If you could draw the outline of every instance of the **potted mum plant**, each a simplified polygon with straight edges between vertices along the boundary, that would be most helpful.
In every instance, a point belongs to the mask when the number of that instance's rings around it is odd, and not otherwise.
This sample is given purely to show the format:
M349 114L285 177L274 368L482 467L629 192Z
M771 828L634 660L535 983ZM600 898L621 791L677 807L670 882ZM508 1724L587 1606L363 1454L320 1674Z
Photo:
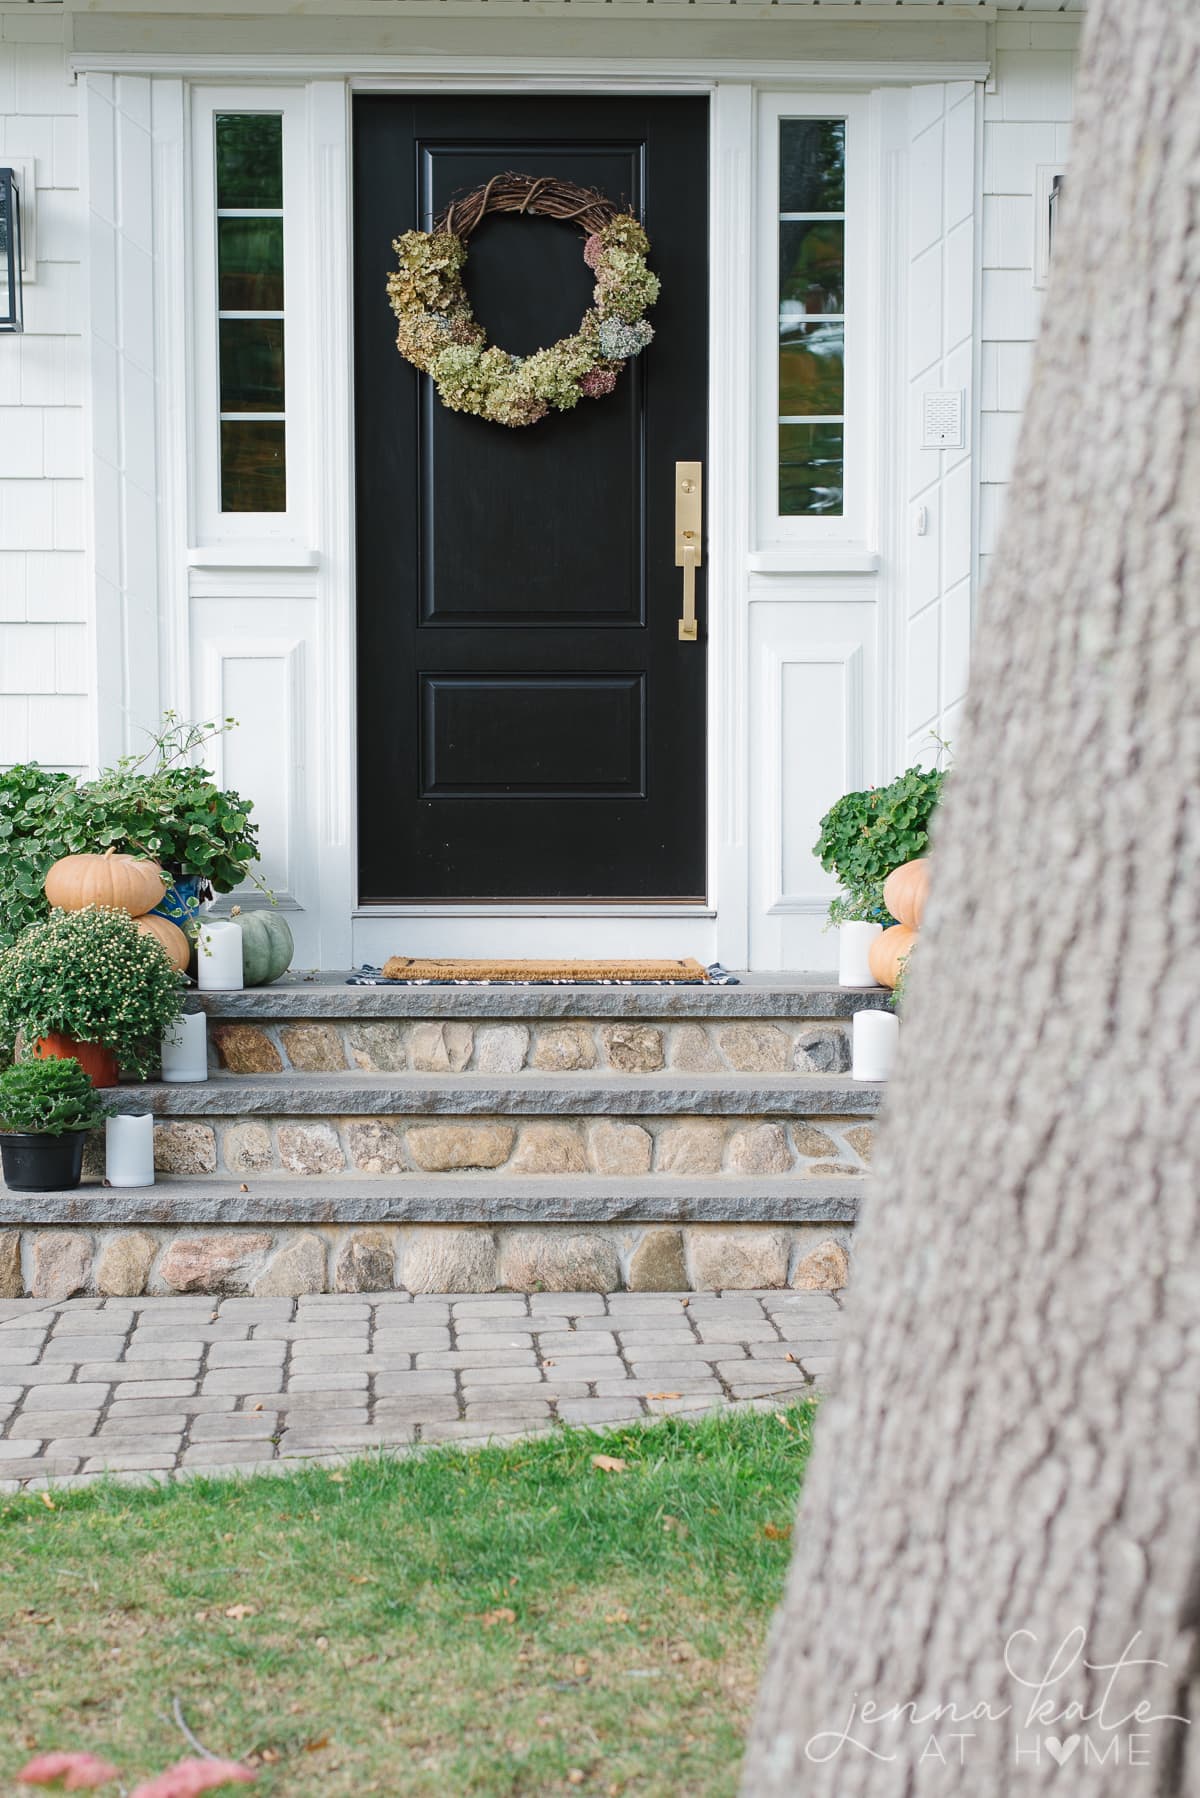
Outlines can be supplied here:
M52 911L48 919L25 930L14 944L0 952L0 1040L12 1044L20 1037L30 1054L45 1057L74 1056L98 1086L116 1085L121 1069L141 1079L150 1076L159 1061L162 1034L181 1015L184 990L180 977L156 939L138 930L136 920L123 910L94 907L78 911Z
M103 1104L90 1078L76 1059L62 1058L45 1060L26 1059L0 1072L0 1163L6 1185L14 1191L37 1192L76 1188L80 1183L85 1135L105 1118L109 1108Z

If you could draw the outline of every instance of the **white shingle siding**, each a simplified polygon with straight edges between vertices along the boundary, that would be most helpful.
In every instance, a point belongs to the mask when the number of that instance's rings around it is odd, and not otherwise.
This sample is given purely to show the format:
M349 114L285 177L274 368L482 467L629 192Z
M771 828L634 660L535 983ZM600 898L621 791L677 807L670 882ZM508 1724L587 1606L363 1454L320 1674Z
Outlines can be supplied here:
M79 185L77 89L64 64L61 18L48 7L0 11L0 162L33 161L38 253L37 278L24 287L25 334L0 338L0 764L32 758L54 766L82 767L89 761L89 652L84 570L86 538L83 471L83 293L81 259L84 232Z

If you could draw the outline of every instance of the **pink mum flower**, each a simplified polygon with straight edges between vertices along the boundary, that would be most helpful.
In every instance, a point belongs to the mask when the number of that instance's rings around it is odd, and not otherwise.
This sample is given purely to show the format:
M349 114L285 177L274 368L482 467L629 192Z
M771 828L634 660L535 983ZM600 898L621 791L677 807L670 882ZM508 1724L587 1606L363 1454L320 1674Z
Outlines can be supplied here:
M586 372L580 380L581 391L589 397L602 397L612 392L616 385L618 371L610 367L596 366Z
M253 1772L237 1763L215 1760L185 1759L155 1778L136 1787L130 1798L197 1798L200 1794L227 1784L253 1782L256 1776Z
M17 1775L18 1782L31 1785L52 1785L61 1781L64 1789L96 1788L118 1778L117 1769L106 1762L87 1752L65 1752L55 1751L36 1756Z

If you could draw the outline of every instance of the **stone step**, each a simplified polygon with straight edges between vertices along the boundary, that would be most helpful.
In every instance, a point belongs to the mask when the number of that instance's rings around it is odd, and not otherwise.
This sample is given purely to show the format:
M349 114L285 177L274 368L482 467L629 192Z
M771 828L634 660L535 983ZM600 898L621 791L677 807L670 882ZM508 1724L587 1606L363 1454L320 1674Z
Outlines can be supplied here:
M402 1287L417 1293L671 1291L785 1287L835 1291L846 1284L851 1233L866 1182L863 1175L819 1180L795 1174L785 1179L645 1177L568 1179L399 1176L384 1180L351 1177L302 1180L257 1176L250 1180L163 1178L152 1188L120 1190L89 1182L71 1192L0 1195L0 1299L28 1296L53 1302L80 1294L110 1296L247 1293L274 1298L326 1291L377 1293Z
M761 1114L873 1116L886 1089L882 1083L853 1081L839 1075L790 1075L784 1076L681 1074L643 1075L633 1079L606 1074L582 1080L573 1076L543 1075L518 1081L464 1072L447 1075L348 1072L241 1075L217 1072L204 1082L180 1084L151 1083L120 1086L106 1095L116 1109L173 1117L246 1114L297 1115L455 1115L464 1116L717 1115L744 1116Z
M854 1223L865 1184L865 1175L830 1179L797 1176L763 1181L740 1177L696 1179L651 1174L639 1177L582 1177L568 1183L541 1175L499 1181L483 1178L407 1174L384 1180L352 1176L307 1180L258 1176L243 1186L229 1179L162 1177L150 1188L114 1189L92 1180L71 1191L16 1194L0 1186L0 1225L25 1227L209 1225L213 1226L438 1224L447 1225L674 1223Z
M643 1020L848 1019L855 1011L887 1007L891 996L885 988L841 988L826 974L784 973L739 973L736 984L605 986L454 985L450 986L347 986L347 971L318 971L308 974L292 972L273 984L230 993L201 993L198 1000L213 1020L505 1020L620 1019Z

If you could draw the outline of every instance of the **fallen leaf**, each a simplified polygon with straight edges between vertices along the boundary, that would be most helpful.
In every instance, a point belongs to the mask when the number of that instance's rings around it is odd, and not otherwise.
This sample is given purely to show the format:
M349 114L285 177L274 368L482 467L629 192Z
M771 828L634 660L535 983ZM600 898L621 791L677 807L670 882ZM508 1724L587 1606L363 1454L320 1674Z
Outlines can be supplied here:
M682 1397L681 1393L677 1391L660 1391L656 1392L648 1392L646 1395L647 1399L656 1400L665 1400L678 1399Z
M360 1575L352 1575L348 1577L349 1583L362 1584L374 1583L372 1576Z
M573 1664L573 1669L574 1673L577 1678L583 1678L588 1676L590 1672L590 1666L588 1660L584 1657L577 1657Z
M43 1491L40 1496L43 1504L50 1510L55 1510L56 1506L53 1499L48 1491Z
M795 1363L796 1357L790 1351L785 1355L785 1359L790 1363Z
M319 1651L324 1652L328 1650L329 1646L329 1641L326 1636L322 1635L315 1638L315 1646Z
M680 1300L682 1308L686 1308L690 1305L690 1300L686 1297Z
M780 1526L768 1522L763 1528L763 1535L769 1539L783 1541L790 1540L792 1533L792 1528L791 1524Z
M338 1472L334 1472L328 1476L331 1483L343 1484L346 1483L346 1477L344 1473Z
M243 1192L248 1192L249 1189L247 1183L242 1183L240 1186L240 1190Z
M253 1411L258 1412L264 1409L264 1404L260 1401L252 1407Z
M327 1733L305 1742L304 1751L308 1753L315 1753L328 1746L331 1737Z
M627 1611L623 1609L619 1609L613 1613L606 1614L605 1621L612 1624L620 1624L629 1622L629 1615Z
M627 1470L628 1463L623 1459L602 1454L596 1454L591 1457L591 1465L598 1470L606 1472L623 1472Z
M556 1362L552 1359L544 1359L543 1365L550 1367L556 1365Z
M571 1768L568 1772L567 1778L569 1784L577 1786L583 1784L586 1776L583 1770L578 1768Z
M509 1607L498 1607L482 1614L480 1619L486 1628L501 1623L512 1623L516 1621L516 1612Z
M255 1607L250 1606L243 1603L238 1603L226 1608L224 1614L226 1618L239 1622L255 1614Z

